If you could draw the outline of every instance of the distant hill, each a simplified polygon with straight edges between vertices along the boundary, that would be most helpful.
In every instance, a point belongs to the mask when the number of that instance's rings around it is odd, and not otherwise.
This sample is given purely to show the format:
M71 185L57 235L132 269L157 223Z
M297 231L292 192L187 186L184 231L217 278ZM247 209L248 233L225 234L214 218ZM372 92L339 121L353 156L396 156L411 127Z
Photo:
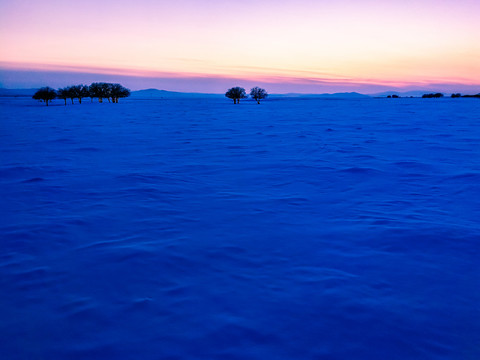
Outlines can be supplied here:
M430 93L431 91L426 90L424 91L420 91L416 90L414 91L401 92L395 91L388 91L372 94L370 94L371 96L376 97L386 97L389 95L397 95L400 97L412 97L410 96L417 97L422 97L422 95L426 93Z
M336 93L328 94L330 93L318 94L306 94L298 93L276 94L271 94L270 97L275 98L319 98L342 99L361 99L370 98L370 96L362 94L355 92L345 92L341 93Z
M146 90L131 91L131 97L137 99L165 99L188 98L202 98L223 97L223 94L194 93L188 93L168 91L164 90L152 89L144 89ZM10 89L0 88L0 97L31 97L39 89Z
M374 94L370 94L371 96L376 97L386 97L390 95L397 95L400 97L417 97L421 98L424 94L428 94L437 93L437 91L426 90L422 91L409 91L407 92L389 91ZM461 97L479 97L477 93L477 95L462 94ZM446 97L450 97L451 93L449 92L439 92L441 93Z
M152 89L146 89L134 91L131 92L131 99L183 99L218 98L224 98L224 94L201 93L179 92L155 89L151 88ZM355 99L370 98L371 96L353 92L345 92L343 93L308 94L298 93L274 94L270 94L269 98L275 99L288 98L305 98L314 99L318 98L331 99ZM8 89L0 88L0 97L31 97L39 89ZM386 96L389 94L398 94L394 92L389 92L384 94ZM419 92L420 96L425 92ZM384 96L378 94L375 96Z
M152 89L143 89L145 90L131 91L131 98L140 99L168 99L191 98L208 98L223 97L223 94L196 93L189 93L169 91L164 90Z
M0 97L30 97L39 89L10 89L0 88Z
M153 89L146 89L144 90L132 91L131 96L132 98L143 99L167 99L190 98L223 98L224 94L198 93L187 93ZM334 99L369 98L370 96L361 94L354 92L347 92L345 93L323 94L306 94L298 93L276 94L270 94L268 98L330 98Z

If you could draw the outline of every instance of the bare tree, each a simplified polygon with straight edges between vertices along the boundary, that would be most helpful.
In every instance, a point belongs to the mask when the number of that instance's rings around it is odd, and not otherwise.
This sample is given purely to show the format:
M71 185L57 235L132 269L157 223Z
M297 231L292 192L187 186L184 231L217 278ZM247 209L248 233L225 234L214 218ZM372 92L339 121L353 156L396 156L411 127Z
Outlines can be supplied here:
M265 99L268 95L268 94L265 89L264 89L257 87L255 87L251 89L250 94L251 97L256 100L258 104L260 104L260 100Z
M44 101L46 104L48 107L48 103L55 99L57 94L56 94L55 90L49 87L41 87L32 97L33 99L38 100Z
M112 92L112 84L110 83L101 83L101 91L104 98L107 98L108 102L111 102Z
M124 98L130 96L130 90L126 88L119 84L111 84L110 91L113 103L118 103L118 99L120 98Z
M93 100L98 94L98 90L97 83L93 83L88 87L89 95L92 103L93 101Z
M243 99L247 97L245 89L240 87L232 87L234 88L230 88L225 94L226 97L234 100L234 104L240 103L240 99Z
M104 98L106 94L105 95L104 83L93 83L89 86L89 90L90 96L93 100L93 96L94 97L98 98L99 102L102 103Z
M71 86L66 88L67 90L68 98L72 99L71 100L71 103L74 104L74 100L77 96L77 87L75 86Z
M67 87L63 88L61 88L57 90L57 97L64 100L66 107L67 102L67 98L69 98L69 88Z
M422 95L422 98L440 98L445 96L441 93L429 93L431 94L426 94Z
M85 85L73 85L75 86L71 86L59 89L57 92L57 96L65 101L65 106L66 104L66 100L67 98L71 99L72 104L74 104L74 99L77 98L80 104L82 103L82 99L86 97L90 96L89 87Z
M33 97L35 99L45 101L47 106L49 102L56 97L63 99L66 106L67 102L67 99L71 99L73 105L76 97L81 105L83 98L90 97L93 103L93 98L98 98L101 104L105 98L110 102L118 103L119 98L124 98L130 96L131 91L120 84L105 83L101 83L93 83L89 86L85 85L75 85L58 89L58 92L48 87L45 87L38 90Z
M76 97L78 98L80 105L82 102L82 98L90 97L89 96L89 87L86 85L79 85L75 86L76 91Z

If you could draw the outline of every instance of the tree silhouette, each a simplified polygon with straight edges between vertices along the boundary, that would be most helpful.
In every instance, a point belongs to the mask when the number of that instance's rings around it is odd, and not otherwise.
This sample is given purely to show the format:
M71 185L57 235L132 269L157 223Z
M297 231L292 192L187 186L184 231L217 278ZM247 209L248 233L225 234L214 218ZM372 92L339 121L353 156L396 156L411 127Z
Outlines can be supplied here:
M118 99L120 98L124 98L130 96L130 90L126 88L119 84L111 84L110 89L110 93L112 98L112 102L114 103L118 103Z
M80 105L82 103L82 99L89 96L90 95L89 91L89 87L85 85L74 85L67 88L68 90L68 96L71 100L73 105L74 101L73 101L76 97L78 100Z
M101 83L101 92L103 96L101 97L106 98L107 98L108 102L111 102L110 98L112 97L112 84L108 83Z
M94 98L98 98L101 104L105 98L110 102L118 103L119 98L124 98L130 96L131 91L120 84L114 83L116 84L101 82L103 83L93 83L89 86L85 85L75 85L62 88L59 88L57 92L49 87L44 87L38 90L33 97L35 99L45 101L47 106L49 102L56 97L63 99L66 106L67 102L67 99L71 99L72 105L76 97L81 105L83 98L90 97L92 103ZM44 99L48 98L48 100Z
M93 101L93 100L96 96L94 84L96 83L92 83L88 88L89 96L91 100L92 103Z
M67 87L67 91L68 97L69 98L71 99L71 103L74 104L74 100L77 96L77 90L76 86L69 86L71 87Z
M440 98L444 96L442 93L432 93L430 94L426 94L422 95L422 98Z
M82 103L82 99L86 97L90 96L90 94L89 87L85 85L75 85L67 88L68 96L71 100L73 105L74 103L74 99L77 98L80 104Z
M268 94L265 89L264 89L257 87L255 87L251 89L250 94L251 97L256 100L258 104L260 104L260 100L265 99L268 95Z
M245 89L240 87L232 87L234 88L230 88L225 94L226 97L234 100L234 104L240 103L240 99L246 98L247 97Z
M32 97L33 99L38 100L45 101L47 107L49 102L51 102L51 100L55 99L57 94L56 94L55 90L49 87L41 87Z
M89 92L89 87L86 85L78 85L74 86L75 90L75 94L79 101L79 104L83 103L82 102L82 98L88 97L90 95Z
M67 98L69 98L69 88L67 87L63 88L61 88L57 90L57 97L64 100L65 104L66 107L67 103Z
M90 96L93 100L93 97L98 98L100 103L104 102L103 101L104 94L102 88L102 84L104 83L93 83L89 86L89 90Z
M102 83L92 83L89 87L89 95L93 100L93 96L94 97L98 98L99 102L99 103L103 103L103 98L107 98L110 103L111 91L111 85L113 84L106 83L100 82Z

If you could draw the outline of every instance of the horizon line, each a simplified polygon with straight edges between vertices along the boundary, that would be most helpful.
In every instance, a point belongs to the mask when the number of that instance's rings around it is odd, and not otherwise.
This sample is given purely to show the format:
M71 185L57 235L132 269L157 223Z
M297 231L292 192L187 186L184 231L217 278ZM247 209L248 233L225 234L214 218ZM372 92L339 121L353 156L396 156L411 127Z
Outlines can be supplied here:
M366 94L372 94L388 91L408 92L413 91L443 91L450 92L473 91L480 91L480 84L469 82L464 79L449 79L443 78L436 81L402 81L388 80L360 79L339 76L335 77L316 74L305 71L303 76L285 74L255 74L246 72L244 77L238 75L156 71L144 69L112 68L71 65L17 63L0 61L0 87L19 89L37 88L40 82L46 83L49 73L55 83L66 83L68 77L85 78L74 82L90 83L93 77L98 78L117 78L128 82L127 86L135 91L151 88L173 88L167 91L205 93L221 94L227 83L248 84L246 88L257 82L261 87L271 87L276 88L275 93L283 94L287 93L314 94L346 92L356 92ZM162 83L176 85L170 86L159 85ZM37 76L32 76L25 78L26 73ZM202 90L206 87L210 87L208 91ZM194 89L200 85L201 89ZM29 80L32 85L27 85ZM54 87L66 85L54 85Z
M360 95L368 97L373 97L383 95L395 95L395 93L399 94L420 93L430 94L432 91L424 89L426 90L417 90L403 91L403 92L395 90L388 91L383 91L375 93L363 93L355 91L349 91L331 92L307 93L295 92L277 93L277 92L267 94L270 96L286 96L290 95L299 96L333 95L352 94ZM146 89L131 90L132 93L136 92L152 90L157 91L170 93L185 94L208 95L215 95L222 96L225 94L222 92L218 93L208 92L182 91L175 91L163 89L151 88L144 88ZM11 91L20 90L38 90L38 87L24 88L10 88L0 87L0 90L7 90ZM437 93L448 94L456 94L459 92L441 91L436 91ZM479 94L461 94L464 95L478 95ZM417 97L415 96L411 95L408 97ZM57 90L56 88L52 88L53 90ZM18 94L13 96L19 96Z

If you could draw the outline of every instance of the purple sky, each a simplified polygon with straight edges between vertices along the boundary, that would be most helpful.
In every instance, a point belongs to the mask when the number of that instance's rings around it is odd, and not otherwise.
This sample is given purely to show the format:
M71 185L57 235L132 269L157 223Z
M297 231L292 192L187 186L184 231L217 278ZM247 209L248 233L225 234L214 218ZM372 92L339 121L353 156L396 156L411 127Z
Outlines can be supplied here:
M269 82L250 80L239 78L205 76L201 77L145 77L122 75L62 71L10 70L0 71L0 87L9 88L36 88L47 85L56 88L67 86L73 84L89 84L93 82L119 82L133 90L152 88L185 92L197 92L224 93L227 88L238 85L247 88L255 86L261 86L268 89L270 93L323 93L346 92L354 91L369 94L395 90L402 91L440 91L447 92L476 93L480 92L480 87L475 85L445 83L427 84L413 84L409 86L381 85L371 84L338 83L315 81L309 82L303 79L287 79L283 81Z
M48 85L55 87L95 81L117 81L133 89L154 87L173 91L220 92L233 85L248 87L254 85L264 86L272 92L305 92L316 93L346 91L372 93L388 89L480 92L480 0L405 0L401 1L345 0L287 0L280 2L272 0L255 1L185 0L168 1L162 0L104 0L100 1L86 0L78 2L54 0L33 1L21 0L0 0L0 86L8 88L26 88Z

